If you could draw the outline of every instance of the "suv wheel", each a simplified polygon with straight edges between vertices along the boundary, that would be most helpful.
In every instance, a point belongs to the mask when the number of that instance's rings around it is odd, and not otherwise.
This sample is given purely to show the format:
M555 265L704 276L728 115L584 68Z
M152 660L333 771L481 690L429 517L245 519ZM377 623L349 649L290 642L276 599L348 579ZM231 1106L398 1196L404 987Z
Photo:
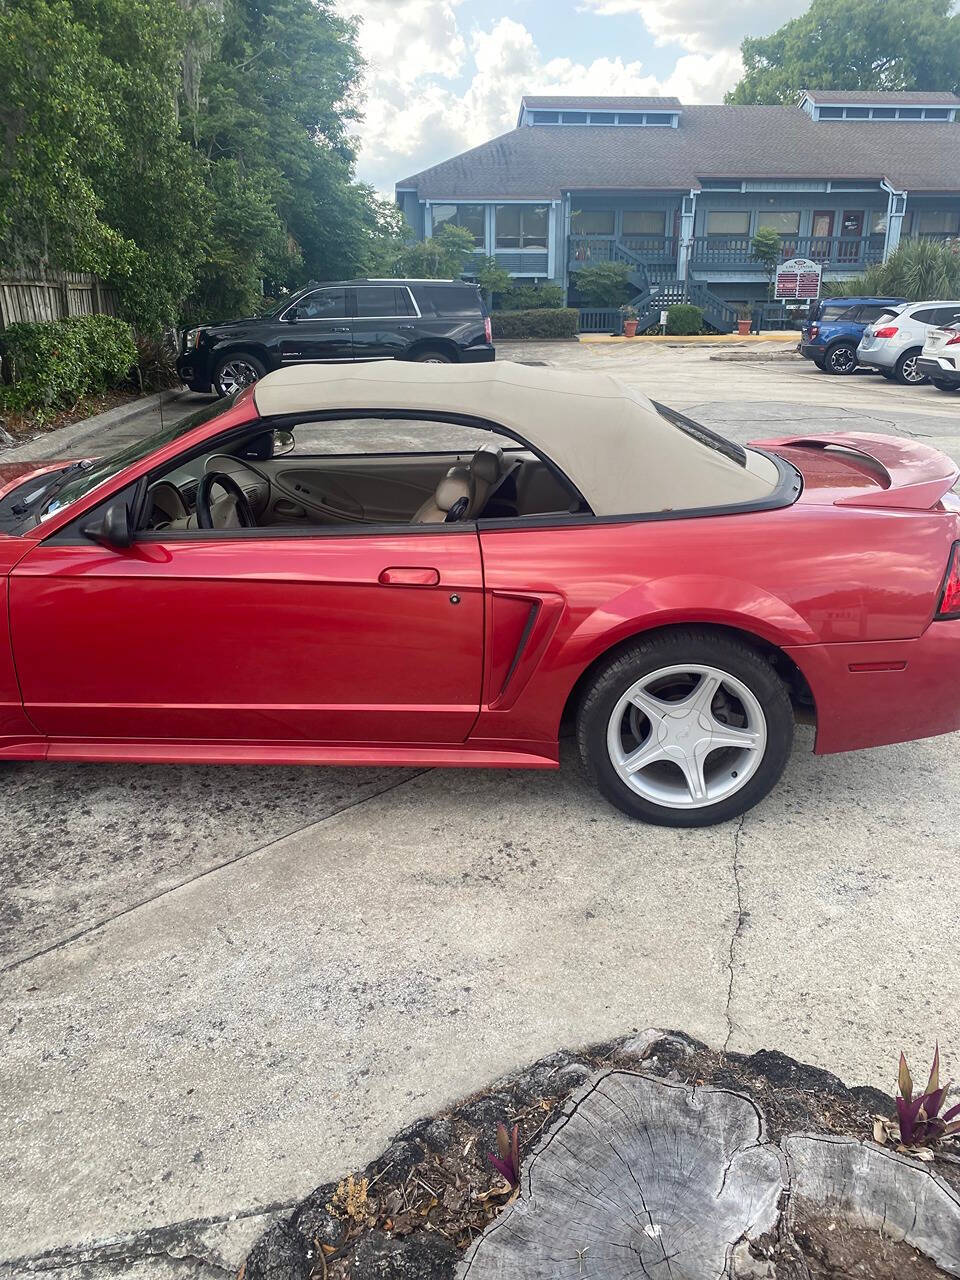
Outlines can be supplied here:
M748 810L770 791L780 776L792 747L794 718L787 690L767 660L743 643L692 627L637 641L600 667L582 702L577 725L579 748L586 772L604 796L629 816L666 826L695 827L728 820Z
M229 396L259 380L267 371L261 360L254 356L244 352L238 352L224 357L216 366L213 378L214 388L218 396Z
M928 381L927 375L919 369L917 362L921 352L921 348L915 348L903 353L897 361L894 370L894 374L897 381L905 385L920 385Z
M850 343L840 342L831 347L826 354L824 363L826 371L834 375L842 376L852 374L857 367L857 356L855 346Z
M427 363L454 363L453 358L447 352L436 349L425 349L420 351L412 358L414 362Z

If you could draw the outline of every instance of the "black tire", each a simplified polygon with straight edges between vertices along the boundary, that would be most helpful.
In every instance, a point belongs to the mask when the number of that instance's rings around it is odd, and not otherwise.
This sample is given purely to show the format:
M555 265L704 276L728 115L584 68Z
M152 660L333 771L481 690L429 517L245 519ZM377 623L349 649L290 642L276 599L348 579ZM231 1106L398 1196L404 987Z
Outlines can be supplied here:
M960 389L960 383L951 382L935 378L930 379L933 386L937 389L944 392L954 392Z
M883 378L889 381L897 381L893 371L884 368L879 370L880 373Z
M585 772L606 799L629 816L654 824L675 827L699 827L727 821L754 807L774 786L782 773L792 747L795 720L787 689L767 659L743 642L700 628L682 628L636 640L598 667L583 696L577 719L577 738ZM713 803L683 808L660 804L632 789L621 777L612 760L607 744L608 726L620 699L636 681L661 669L686 663L710 665L740 681L759 703L766 729L766 742L759 765L741 788Z
M897 361L893 371L896 381L903 385L917 386L922 385L928 381L927 375L920 372L916 367L916 362L921 353L922 349L918 347L904 352Z
M411 358L414 362L429 363L455 363L454 357L449 354L449 352L435 348L426 348L420 350Z
M813 362L819 371L825 372L825 367L822 359L814 358Z
M825 371L835 376L847 376L853 373L858 366L856 348L854 344L847 342L837 342L828 349L824 358L824 365Z
M246 386L251 385L265 375L268 370L260 358L248 352L239 351L224 356L217 364L214 370L213 385L216 394L221 397L231 395Z

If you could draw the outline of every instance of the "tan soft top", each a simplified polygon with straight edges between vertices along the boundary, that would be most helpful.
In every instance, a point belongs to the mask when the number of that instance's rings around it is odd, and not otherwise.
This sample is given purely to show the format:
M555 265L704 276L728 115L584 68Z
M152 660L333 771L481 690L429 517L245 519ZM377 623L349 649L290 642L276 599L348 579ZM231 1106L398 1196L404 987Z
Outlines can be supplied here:
M506 427L551 461L574 482L596 515L618 515L725 505L767 498L777 485L778 471L769 458L748 449L746 468L663 419L648 398L609 374L534 367L503 361L471 365L387 361L352 365L303 364L268 373L255 387L255 401L261 416L294 415L324 410L420 411L426 415L465 415Z

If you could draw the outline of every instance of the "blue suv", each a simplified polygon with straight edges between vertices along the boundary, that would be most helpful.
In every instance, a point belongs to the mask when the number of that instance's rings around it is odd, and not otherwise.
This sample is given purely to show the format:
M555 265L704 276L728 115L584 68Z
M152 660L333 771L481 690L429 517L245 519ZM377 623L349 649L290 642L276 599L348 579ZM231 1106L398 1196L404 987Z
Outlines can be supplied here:
M866 326L891 308L905 302L903 298L846 297L823 299L814 304L802 331L800 350L804 357L813 361L821 371L837 375L851 374L858 367L857 348Z

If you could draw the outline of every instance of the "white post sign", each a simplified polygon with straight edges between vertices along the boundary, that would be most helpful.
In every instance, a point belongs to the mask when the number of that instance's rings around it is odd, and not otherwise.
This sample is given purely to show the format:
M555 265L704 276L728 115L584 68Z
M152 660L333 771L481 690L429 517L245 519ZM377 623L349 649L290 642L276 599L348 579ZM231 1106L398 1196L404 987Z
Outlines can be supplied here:
M775 297L779 300L810 300L820 298L822 269L821 264L809 259L795 258L782 263L777 267L775 285Z

